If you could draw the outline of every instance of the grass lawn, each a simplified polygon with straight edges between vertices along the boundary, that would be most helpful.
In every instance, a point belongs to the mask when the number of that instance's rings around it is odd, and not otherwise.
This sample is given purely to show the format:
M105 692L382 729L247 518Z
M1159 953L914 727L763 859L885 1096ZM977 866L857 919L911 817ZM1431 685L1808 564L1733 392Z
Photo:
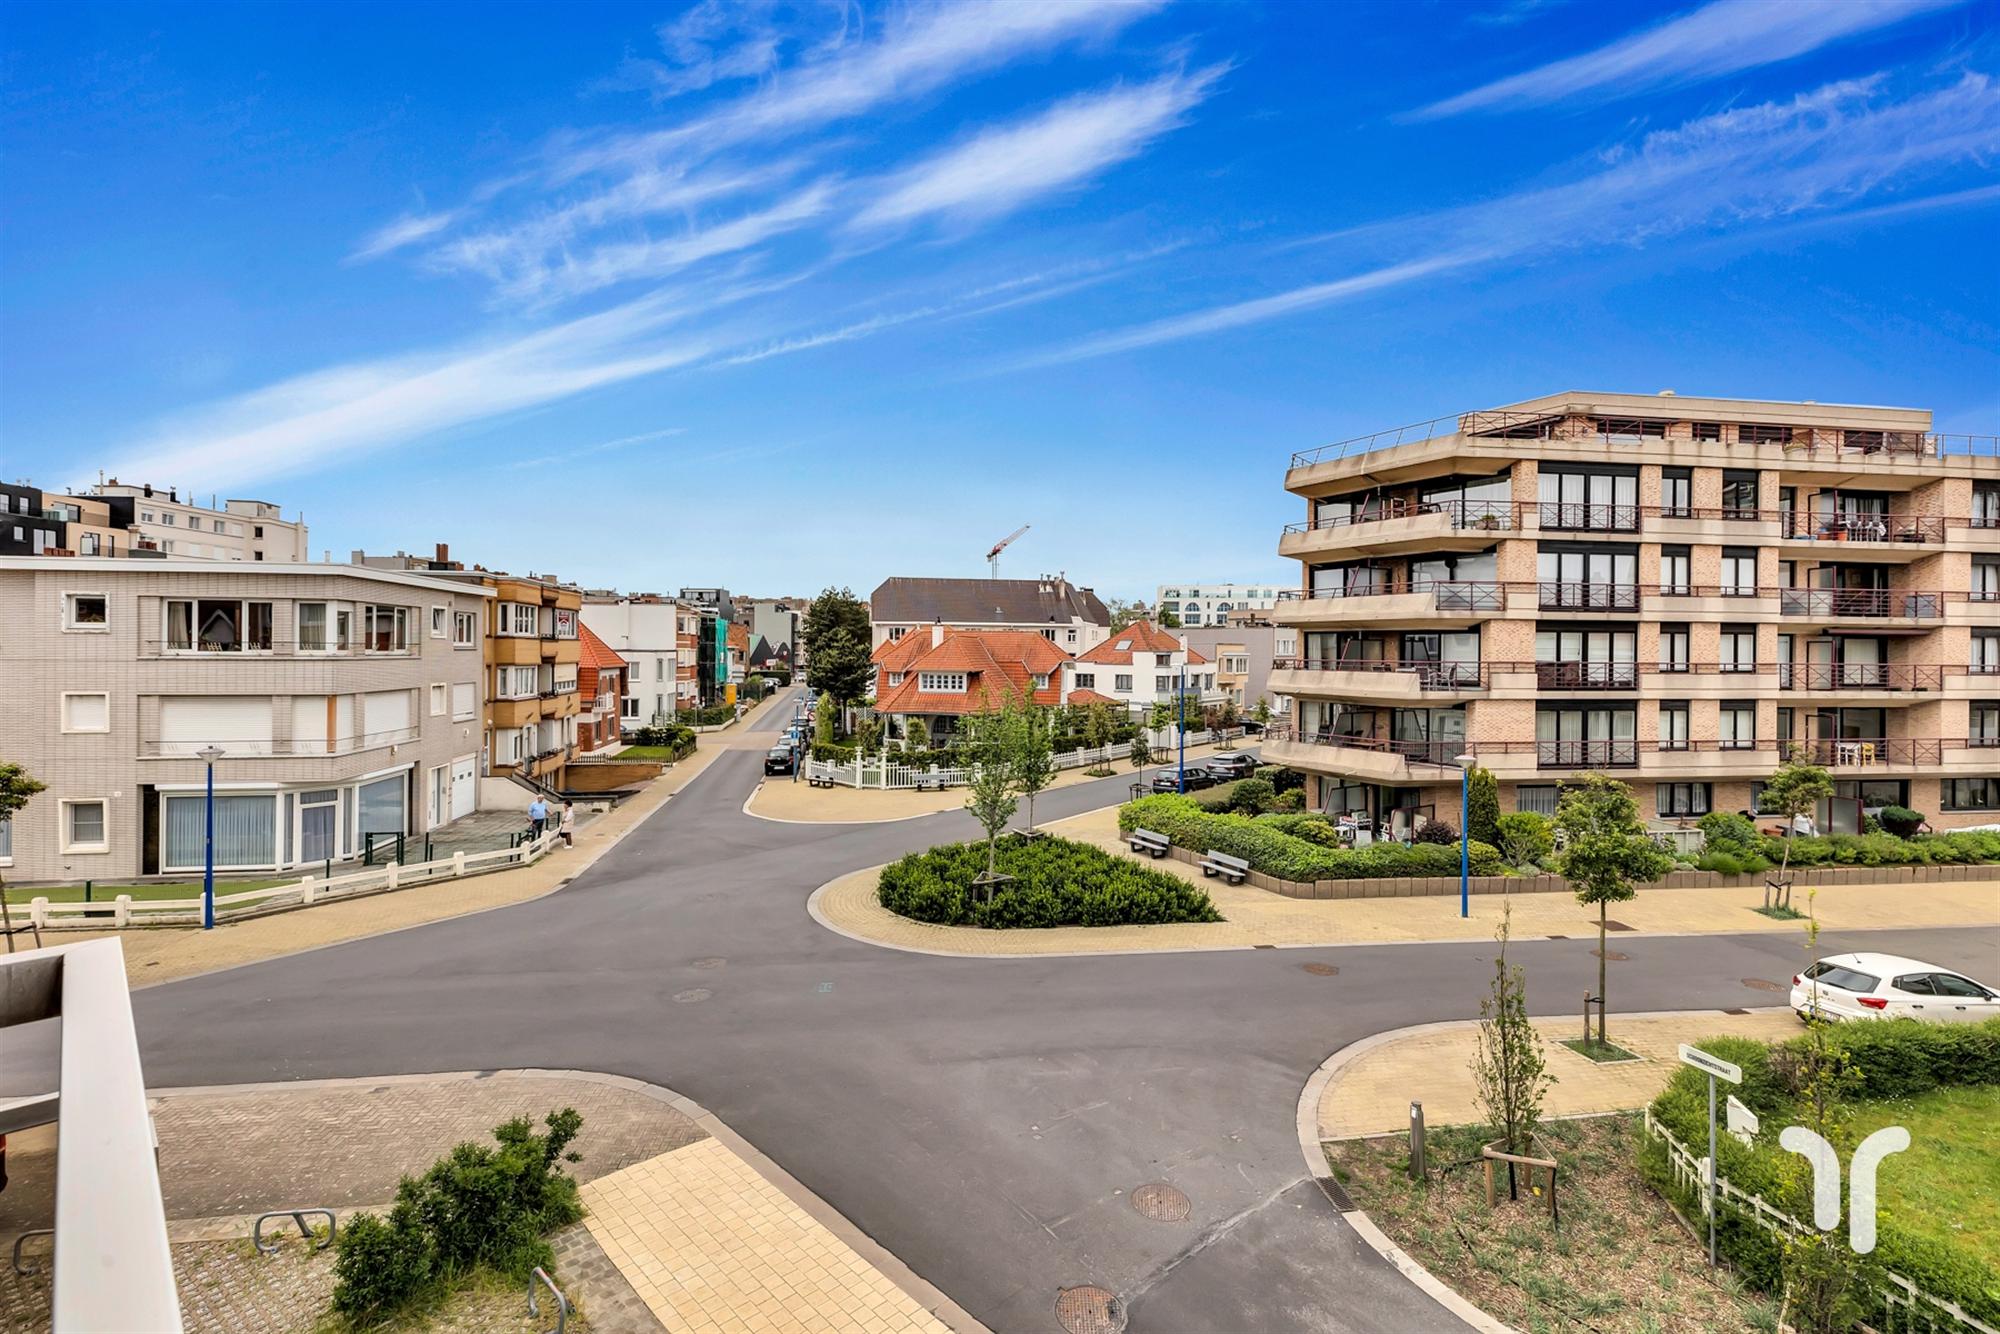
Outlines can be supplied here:
M1637 1061L1639 1056L1613 1043L1599 1042L1593 1038L1587 1041L1582 1039L1561 1039L1561 1045L1594 1062L1603 1063L1629 1061Z
M1909 1099L1864 1104L1857 1110L1852 1128L1855 1141L1885 1125L1903 1125L1911 1134L1911 1148L1883 1161L1878 1178L1879 1217L1893 1220L1903 1229L1973 1255L1992 1271L2000 1272L2000 1086L1943 1088Z
M200 898L202 891L202 880L131 885L95 884L92 890L92 902L112 903L121 893L135 900L167 900ZM8 886L7 893L9 905L24 910L32 898L45 897L52 903L79 903L84 901L84 888L78 885L27 889ZM300 877L235 881L216 880L215 891L218 896L293 883Z
M621 760L666 762L671 763L677 759L672 748L663 746L632 745L610 757L614 762Z
M1428 1146L1433 1175L1428 1187L1408 1180L1407 1137L1341 1141L1326 1145L1328 1162L1353 1199L1385 1233L1445 1283L1490 1315L1531 1334L1541 1331L1592 1331L1603 1334L1711 1331L1733 1334L1777 1330L1775 1309L1726 1273L1710 1274L1705 1254L1643 1185L1634 1162L1641 1118L1634 1114L1544 1123L1538 1148L1560 1162L1560 1228L1551 1224L1545 1202L1522 1190L1518 1203L1501 1196L1498 1208L1488 1210L1478 1150L1490 1135L1478 1127L1431 1128Z

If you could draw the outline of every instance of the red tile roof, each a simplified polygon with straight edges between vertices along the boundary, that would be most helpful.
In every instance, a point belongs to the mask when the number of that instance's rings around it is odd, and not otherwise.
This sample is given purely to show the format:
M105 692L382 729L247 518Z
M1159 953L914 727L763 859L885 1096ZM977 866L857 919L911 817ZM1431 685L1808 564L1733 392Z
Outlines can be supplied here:
M580 657L579 662L579 690L581 702L587 705L595 701L598 693L599 672L606 671L624 672L627 666L624 660L587 626L579 622Z
M1137 620L1123 630L1113 632L1109 638L1079 656L1078 661L1101 665L1132 665L1134 652L1159 653L1175 653L1183 650L1180 641L1148 620ZM1194 649L1188 648L1186 661L1190 665L1205 664L1208 660Z
M876 712L883 714L961 715L1002 704L1010 696L1027 695L1038 705L1053 706L1060 702L1060 673L1069 656L1038 633L1025 631L974 631L947 629L940 643L932 645L930 633L919 627L894 645L881 646L874 655L879 670ZM966 691L939 694L919 690L921 673L961 672L967 675ZM1049 678L1047 686L1034 686L1031 678L1039 673ZM903 679L892 685L889 678L899 672Z
M1087 688L1081 688L1070 691L1066 702L1072 706L1086 706L1100 704L1124 707L1124 702Z

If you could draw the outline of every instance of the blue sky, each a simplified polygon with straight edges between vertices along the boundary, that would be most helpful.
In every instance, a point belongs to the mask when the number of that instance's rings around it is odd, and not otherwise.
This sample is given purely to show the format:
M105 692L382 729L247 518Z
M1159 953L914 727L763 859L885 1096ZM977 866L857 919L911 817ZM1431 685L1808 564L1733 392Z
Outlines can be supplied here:
M1930 406L1944 431L2000 430L2000 4L1923 0L1659 7L1538 0L1386 5L708 3L674 6L12 5L0 31L0 473L58 487L116 475L303 508L317 548L422 549L441 539L467 560L635 589L709 584L785 593L900 574L981 575L988 544L1027 523L1002 572L1055 570L1121 596L1191 577L1283 579L1277 530L1297 515L1280 482L1290 451L1383 427L1572 387Z

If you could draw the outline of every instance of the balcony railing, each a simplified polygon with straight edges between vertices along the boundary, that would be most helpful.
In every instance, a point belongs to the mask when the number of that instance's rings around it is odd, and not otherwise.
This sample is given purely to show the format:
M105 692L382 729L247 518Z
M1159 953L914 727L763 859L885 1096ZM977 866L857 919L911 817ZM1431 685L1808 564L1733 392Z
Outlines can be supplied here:
M1780 611L1783 615L1825 617L1867 617L1933 619L1941 617L1944 595L1936 591L1911 591L1880 589L1860 589L1788 588L1779 591Z
M261 656L348 657L365 656L415 656L420 652L416 640L399 647L388 641L380 647L357 641L336 648L325 638L314 638L303 641L266 636L251 635L248 642L212 640L188 642L173 638L144 638L140 640L140 649L143 656L199 656L249 654Z
M1785 690L1829 691L1861 689L1923 691L1941 689L1945 669L1941 666L1864 663L1837 664L1821 663L1794 663L1779 665L1779 689Z
M1606 504L1575 502L1533 502L1532 507L1537 526L1544 530L1578 531L1639 532L1643 509L1635 504Z
M1506 584L1496 581L1435 581L1381 580L1361 587L1329 586L1294 595L1302 600L1313 600L1374 597L1429 593L1435 596L1437 610L1443 611L1501 611L1506 607Z
M1603 583L1560 581L1536 581L1538 607L1543 610L1636 611L1639 607L1640 585L1628 583Z
M1401 756L1411 763L1419 763L1449 768L1457 768L1456 757L1467 752L1470 747L1462 740L1419 740L1353 736L1322 732L1302 731L1287 725L1266 729L1265 740L1365 751Z
M1273 659L1273 669L1335 672L1400 673L1413 675L1418 679L1421 689L1442 691L1481 688L1485 682L1485 665L1477 662L1407 662L1371 660L1287 657Z
M1511 501L1451 501L1437 502L1391 499L1379 506L1352 515L1328 517L1310 522L1287 525L1283 531L1287 534L1329 530L1434 514L1444 514L1454 529L1508 530L1512 527L1515 507Z
M1657 664L1645 664L1642 669L1645 673L1670 676L1695 675L1754 675L1768 669L1768 665L1761 665L1753 661L1738 661L1696 663L1684 661L1668 661Z
M1783 514L1783 537L1795 541L1866 541L1926 544L1942 543L1950 520L1937 516L1914 516L1851 511L1828 513L1786 510Z
M1492 672L1534 673L1539 690L1636 690L1641 669L1635 661L1598 661L1538 662L1495 662L1487 665Z
M1747 599L1776 597L1780 589L1737 583L1714 585L1701 585L1679 582L1668 582L1644 587L1648 595L1666 598L1738 598Z
M1829 768L1908 767L1941 764L1944 743L1941 739L1875 738L1853 739L1813 739L1773 742L1781 756Z

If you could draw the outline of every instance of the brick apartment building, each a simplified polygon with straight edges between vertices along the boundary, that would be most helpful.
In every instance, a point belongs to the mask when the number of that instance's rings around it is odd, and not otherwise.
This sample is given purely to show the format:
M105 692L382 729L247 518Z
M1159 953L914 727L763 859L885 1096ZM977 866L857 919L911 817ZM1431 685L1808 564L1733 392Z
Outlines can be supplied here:
M1629 781L1647 818L1674 822L1714 810L1754 810L1760 781L1791 754L1828 766L1840 795L1822 819L1847 828L1867 809L1906 804L1942 828L2000 822L2000 463L1993 439L1935 436L1928 411L1657 395L1563 393L1293 455L1285 485L1305 506L1278 549L1302 564L1301 585L1271 615L1299 632L1298 656L1277 662L1270 688L1297 698L1295 724L1270 740L1265 755L1310 773L1313 804L1401 829L1432 810L1456 823L1460 756L1470 755L1499 778L1502 810L1552 811L1564 778L1597 769Z
M627 667L624 659L594 634L586 623L581 630L578 680L580 703L576 746L579 754L588 754L619 743L624 716L623 685Z

